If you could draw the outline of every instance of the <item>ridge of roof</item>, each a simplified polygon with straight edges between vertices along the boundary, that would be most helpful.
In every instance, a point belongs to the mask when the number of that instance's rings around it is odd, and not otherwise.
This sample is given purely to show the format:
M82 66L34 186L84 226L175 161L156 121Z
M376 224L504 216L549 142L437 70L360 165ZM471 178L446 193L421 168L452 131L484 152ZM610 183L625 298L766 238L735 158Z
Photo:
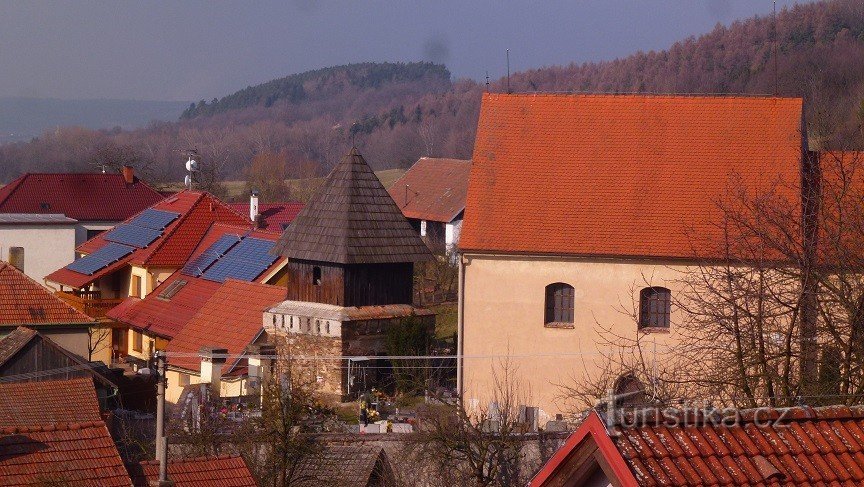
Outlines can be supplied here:
M320 188L283 233L273 252L288 258L346 264L400 263L426 261L433 258L427 246L413 229L385 188L356 148L352 148L331 171Z
M82 429L105 426L104 421L89 421L85 422L53 423L44 425L22 426L6 427L0 428L0 433L5 434L17 434L38 432L71 431Z
M484 92L482 97L494 97L503 96L515 98L526 97L559 97L563 96L584 97L637 98L681 98L710 99L766 99L789 100L798 100L803 102L803 98L797 97L780 96L769 94L727 93L639 93L635 92L631 93L605 92L577 92L565 91L563 92L522 92L506 93Z
M212 460L216 460L229 459L241 457L239 454L221 454L219 455L184 458L171 458L168 463L187 463L204 462ZM138 463L142 465L158 465L160 464L159 460L144 460Z

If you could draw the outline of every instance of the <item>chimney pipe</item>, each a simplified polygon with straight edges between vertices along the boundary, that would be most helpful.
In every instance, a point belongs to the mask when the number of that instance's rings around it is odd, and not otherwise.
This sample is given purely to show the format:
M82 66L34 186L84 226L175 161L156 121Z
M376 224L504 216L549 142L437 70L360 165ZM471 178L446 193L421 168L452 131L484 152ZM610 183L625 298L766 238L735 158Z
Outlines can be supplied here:
M134 181L134 169L132 166L124 165L122 168L122 173L126 184L132 184Z
M227 349L211 347L202 347L199 353L201 360L201 364L200 371L202 384L210 384L211 393L214 398L220 397L222 367L226 361Z
M272 366L271 362L275 356L275 346L270 344L248 345L246 351L249 356L247 359L248 365L248 377L246 394L251 396L258 394L263 395L264 389L271 372Z
M250 206L249 210L250 214L250 221L257 223L260 215L259 210L259 192L256 190L252 190L250 194Z

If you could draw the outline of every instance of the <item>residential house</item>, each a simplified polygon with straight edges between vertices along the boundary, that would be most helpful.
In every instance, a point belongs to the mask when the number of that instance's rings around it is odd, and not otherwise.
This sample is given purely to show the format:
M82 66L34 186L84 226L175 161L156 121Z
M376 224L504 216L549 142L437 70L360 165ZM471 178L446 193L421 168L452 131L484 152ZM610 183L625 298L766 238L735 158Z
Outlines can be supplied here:
M719 203L743 186L752 194L799 189L807 145L801 98L710 96L487 94L483 96L460 245L459 353L463 355L457 381L467 400L485 403L501 360L510 355L518 378L546 417L565 410L558 385L597 378L607 364L603 354L609 350L602 338L642 339L664 351L679 339L673 324L682 312L672 306L675 294L681 291L680 277L690 266L722 257L709 242L721 242Z
M228 487L258 487L248 467L242 457L238 455L223 455L225 456L169 459L167 467L167 476L175 487L221 486ZM148 487L159 478L159 463L155 461L146 461L130 467L134 487Z
M102 360L107 363L110 358L110 344L105 336L109 331L101 327L90 317L61 300L45 288L10 264L0 262L0 337L13 331L21 325L40 332L65 349L87 360Z
M257 374L261 367L250 367L244 353L250 345L266 343L267 339L262 322L265 310L284 299L285 291L283 287L232 279L228 279L212 295L200 309L170 341L167 346L168 360L166 400L176 404L184 387L195 384L208 383L216 397L259 396L262 377ZM220 350L219 356L214 357L202 350Z
M0 428L0 474L5 487L44 485L90 485L104 487L128 487L133 484L104 422L90 422L61 423L18 427Z
M381 446L369 445L345 445L325 444L320 451L311 454L301 460L293 473L291 485L295 485L299 487L311 487L325 485L336 487L384 487L393 486L398 484L391 464L385 450Z
M22 326L0 339L0 382L27 382L61 380L70 380L78 378L86 378L95 384L97 395L103 408L107 408L110 398L116 396L119 386L111 379L111 372L100 362L89 362L61 347L49 338L34 330Z
M55 173L28 173L0 188L0 213L11 214L0 218L0 260L23 262L19 267L40 284L46 275L74 260L76 247L163 199L163 195L135 177L133 168L127 167L120 173Z
M414 228L433 250L452 251L458 243L465 208L471 164L470 160L422 157L399 179L388 188L389 194Z
M323 391L337 397L346 397L372 387L387 361L373 359L377 355L386 355L385 337L388 329L406 320L420 320L434 330L434 314L412 306L414 263L433 259L428 248L415 232L366 162L355 148L340 161L327 177L321 189L315 194L282 235L274 251L289 260L284 269L284 279L276 282L286 287L287 300L269 309L264 320L266 331L286 339L281 353L295 353L298 349L306 356L318 355L330 357L364 357L360 360L313 361Z
M65 380L46 380L6 384L5 380L0 382L0 469L0 478L4 486L62 485L131 486L131 481L108 429L102 420L100 404L104 398L97 399L93 379L87 377ZM9 337L0 341L0 356Z
M93 379L85 377L65 380L48 380L28 382L0 382L0 428L21 427L61 423L96 422L103 420L100 404L95 391Z
M0 260L7 261L38 283L44 282L44 277L51 272L73 261L75 257L75 241L77 220L58 214L0 213Z
M220 222L248 227L247 219L208 193L197 191L183 191L156 204L111 230L88 241L77 249L83 257L46 277L46 281L59 287L57 296L93 317L102 319L110 309L118 305L127 297L144 298L186 263L213 223ZM113 328L111 343L117 357L124 355L129 343L137 345L142 339L131 330L122 326Z
M268 253L278 238L279 234L260 230L250 230L248 226L243 226L214 223L207 231L189 259L180 270L168 276L154 291L143 298L132 296L108 312L106 316L129 329L131 336L128 340L117 342L115 352L118 357L130 356L147 360L155 350L165 350L169 341L173 339L199 311L228 278L272 284L282 278L285 259Z
M864 434L864 409L858 407L831 406L818 408L811 407L714 412L682 410L645 411L625 421L607 421L606 416L594 410L530 482L531 487L571 486L575 487L616 486L626 487L671 485L680 486L770 486L861 485L864 481Z
M280 233L286 229L288 225L292 222L304 205L302 202L281 202L259 203L258 193L254 192L250 196L250 203L228 203L232 208L239 213L249 215L250 221L256 223L258 228L266 230Z

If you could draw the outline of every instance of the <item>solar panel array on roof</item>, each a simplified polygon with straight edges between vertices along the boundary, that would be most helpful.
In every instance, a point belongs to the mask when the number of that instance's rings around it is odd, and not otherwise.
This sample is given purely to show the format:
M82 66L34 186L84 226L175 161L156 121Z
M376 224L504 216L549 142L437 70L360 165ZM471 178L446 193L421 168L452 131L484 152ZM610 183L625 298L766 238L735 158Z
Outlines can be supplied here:
M161 236L162 232L158 230L154 230L149 228L137 226L130 224L123 224L117 226L105 235L105 239L109 241L129 245L138 248L144 248Z
M228 234L222 236L201 254L188 262L181 271L181 273L189 276L198 277L211 265L223 256L235 245L241 240L240 236Z
M147 209L127 223L119 225L104 235L105 239L109 241L129 245L138 248L145 248L161 236L165 227L179 217L179 213L176 213L152 209Z
M132 247L116 243L110 242L101 248L73 262L65 268L82 274L91 275L97 271L107 266L132 253L135 249Z
M205 279L218 282L224 282L227 278L232 278L251 282L277 260L277 256L270 255L269 251L273 248L275 242L254 238L244 238L236 245L232 247L225 256L219 259L206 269L202 276Z
M133 225L149 228L162 231L169 224L179 217L179 213L176 213L160 210L150 208L145 210L131 221L129 223Z

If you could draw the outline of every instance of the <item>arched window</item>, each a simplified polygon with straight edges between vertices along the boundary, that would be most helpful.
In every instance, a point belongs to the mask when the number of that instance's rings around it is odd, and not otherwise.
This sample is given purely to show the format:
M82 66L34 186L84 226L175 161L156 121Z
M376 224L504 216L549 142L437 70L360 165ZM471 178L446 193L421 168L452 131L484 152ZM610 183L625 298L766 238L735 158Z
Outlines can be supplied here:
M619 377L616 381L614 387L614 404L619 407L624 406L636 406L645 404L645 390L641 381L632 374L626 374Z
M545 323L574 323L574 288L568 284L559 282L548 285L545 290Z
M640 303L639 328L669 328L670 324L671 304L671 290L661 287L647 287L640 290Z

